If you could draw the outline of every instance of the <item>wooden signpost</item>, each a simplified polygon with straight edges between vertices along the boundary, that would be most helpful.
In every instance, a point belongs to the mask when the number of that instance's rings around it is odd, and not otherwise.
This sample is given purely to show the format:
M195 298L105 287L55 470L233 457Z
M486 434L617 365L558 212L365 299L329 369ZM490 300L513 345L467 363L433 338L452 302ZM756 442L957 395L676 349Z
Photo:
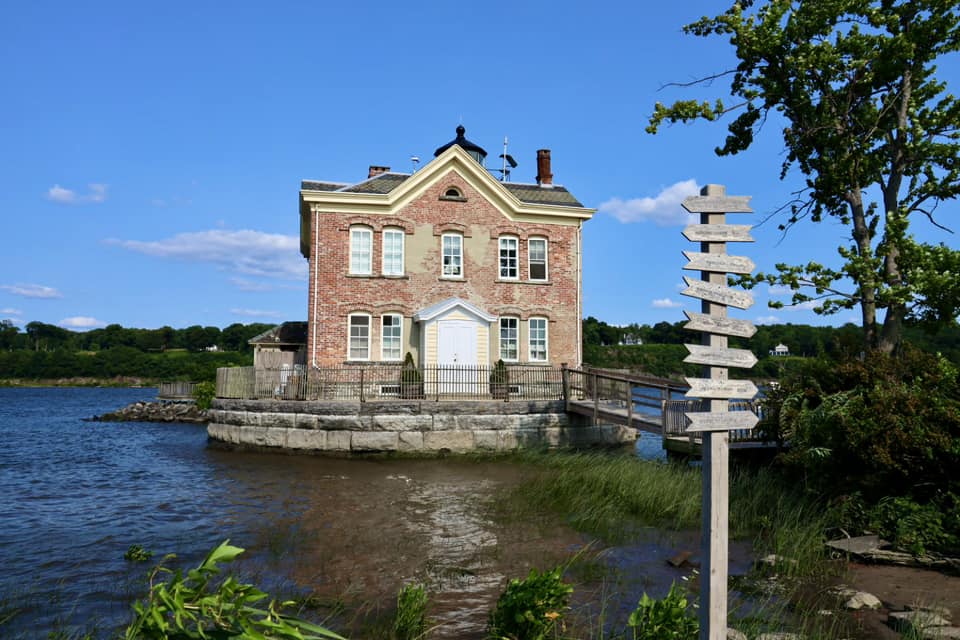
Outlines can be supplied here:
M727 640L729 430L752 429L757 424L757 416L750 411L729 412L729 399L752 399L758 390L751 381L728 380L728 366L751 368L757 360L750 351L728 348L728 336L751 337L756 329L749 321L726 318L728 305L745 310L754 303L751 294L726 287L727 273L750 273L754 265L748 258L726 255L726 242L751 242L750 225L726 225L726 213L752 213L748 196L726 196L724 186L706 185L699 196L691 196L682 203L687 212L700 214L700 224L687 227L682 234L689 240L701 243L701 252L684 252L690 262L684 269L701 270L701 281L684 277L688 288L682 294L701 299L702 313L687 313L689 321L684 328L703 331L702 345L686 345L691 354L684 361L705 365L703 378L687 378L690 389L686 397L709 399L710 412L687 413L690 423L687 431L702 433L703 471L700 630L700 640Z

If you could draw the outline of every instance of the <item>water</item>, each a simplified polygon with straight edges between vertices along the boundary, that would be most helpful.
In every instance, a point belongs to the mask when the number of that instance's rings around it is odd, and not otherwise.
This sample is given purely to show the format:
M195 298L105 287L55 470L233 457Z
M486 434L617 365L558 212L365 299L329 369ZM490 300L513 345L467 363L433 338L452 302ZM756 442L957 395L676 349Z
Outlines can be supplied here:
M413 580L426 581L432 594L432 614L440 626L436 638L482 638L487 614L508 579L526 574L530 567L548 568L590 541L561 524L536 518L528 522L491 522L484 504L499 490L519 482L531 470L504 462L476 462L453 459L421 460L334 459L322 457L228 451L209 447L203 425L84 422L85 418L156 396L153 389L0 389L0 425L6 444L0 448L0 550L0 637L34 637L52 629L89 629L94 622L104 637L129 622L131 601L145 593L145 571L165 553L177 553L179 566L195 566L206 552L225 539L248 550L234 567L242 577L274 593L315 596L321 600L345 602L357 609L389 609L401 584ZM679 548L696 548L696 535L666 535L652 530L648 540L628 547L604 550L602 557L630 578L621 603L634 603L643 590L662 593L685 572L671 568L663 561ZM150 564L133 564L122 558L133 543L158 554ZM642 455L658 455L659 443L642 437L637 448ZM4 624L14 608L19 613Z

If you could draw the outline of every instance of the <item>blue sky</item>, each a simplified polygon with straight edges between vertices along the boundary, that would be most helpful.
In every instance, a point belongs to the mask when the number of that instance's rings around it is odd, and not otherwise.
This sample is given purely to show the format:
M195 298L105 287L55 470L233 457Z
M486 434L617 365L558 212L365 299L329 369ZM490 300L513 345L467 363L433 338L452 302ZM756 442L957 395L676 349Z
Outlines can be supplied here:
M506 135L518 163L513 181L534 182L536 149L552 149L554 179L599 212L584 227L584 313L614 324L676 322L699 304L679 294L685 250L698 250L680 235L685 222L677 203L688 191L706 183L725 184L730 195L753 195L754 216L729 216L733 223L758 223L786 200L797 179L777 180L782 154L779 132L771 123L753 150L730 159L712 153L726 131L720 124L671 127L654 137L643 132L655 101L714 96L709 90L662 89L663 84L723 70L734 62L727 43L682 35L681 25L726 9L727 2L347 3L9 2L0 18L0 212L4 228L0 258L0 316L21 325L33 319L80 330L115 323L135 328L281 321L306 318L306 262L298 252L298 191L300 179L361 180L372 163L408 172L412 154L428 161L434 149L452 139L458 123L495 158ZM836 264L836 247L849 232L832 221L795 229L783 240L774 221L754 229L755 244L730 248L769 271L775 262L821 261ZM756 289L757 305L737 315L757 322L836 323L859 320L851 311L825 320L806 309L772 311L765 303L784 294ZM916 236L960 247L958 240L917 219ZM953 58L940 65L940 76L957 86L960 65ZM960 206L953 202L939 209L940 220L951 225Z

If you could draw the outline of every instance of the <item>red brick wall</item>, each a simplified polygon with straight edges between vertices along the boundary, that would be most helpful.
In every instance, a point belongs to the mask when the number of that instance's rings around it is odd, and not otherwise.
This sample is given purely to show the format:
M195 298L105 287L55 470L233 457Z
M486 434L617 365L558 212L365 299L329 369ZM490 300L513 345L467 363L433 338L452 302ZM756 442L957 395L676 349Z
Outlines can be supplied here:
M406 326L412 326L412 313L455 295L494 315L519 316L523 325L530 316L548 317L548 353L551 364L576 363L579 317L577 306L577 225L513 222L477 192L454 171L450 171L414 200L388 216L360 216L320 211L311 215L312 232L310 269L308 353L319 367L343 364L347 357L347 315L353 312L371 313L371 361L380 359L379 317L381 313L402 312ZM349 229L352 224L365 224L373 228L372 277L349 276ZM381 277L382 228L401 226L408 232L405 238L405 277ZM464 229L463 282L441 279L441 231L455 227ZM499 270L498 237L501 233L519 236L518 268L521 281L498 282ZM527 237L548 237L548 284L528 283ZM461 202L439 198L451 187L458 188L467 201ZM520 340L520 362L527 361L527 342ZM491 328L491 335L500 335L496 323ZM496 352L491 350L491 360L497 360Z

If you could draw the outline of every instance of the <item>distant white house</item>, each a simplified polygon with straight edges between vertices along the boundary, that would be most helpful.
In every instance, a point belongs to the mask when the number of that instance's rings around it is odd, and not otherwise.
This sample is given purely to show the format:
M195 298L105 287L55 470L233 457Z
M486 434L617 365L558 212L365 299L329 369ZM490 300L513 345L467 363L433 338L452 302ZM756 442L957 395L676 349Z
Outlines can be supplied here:
M770 350L769 353L770 356L789 356L790 352L788 347L782 343L780 343L774 347L774 349Z

